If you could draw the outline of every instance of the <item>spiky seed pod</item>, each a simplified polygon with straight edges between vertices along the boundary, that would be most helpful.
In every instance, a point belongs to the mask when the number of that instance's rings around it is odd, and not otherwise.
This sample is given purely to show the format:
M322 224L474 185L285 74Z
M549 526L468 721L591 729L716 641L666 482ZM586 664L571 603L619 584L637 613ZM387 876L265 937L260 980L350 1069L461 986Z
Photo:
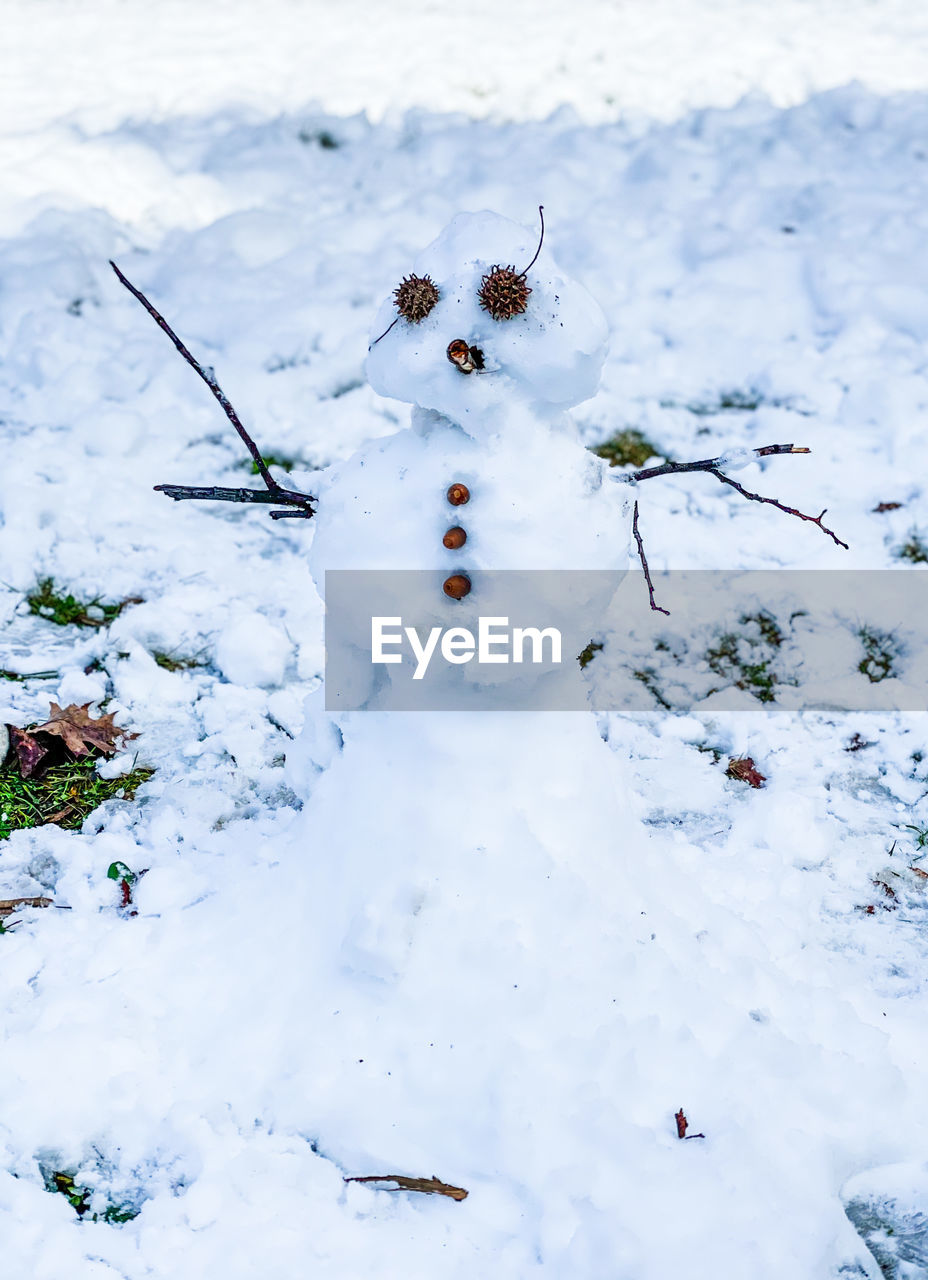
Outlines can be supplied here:
M525 312L528 298L532 290L527 284L525 273L518 273L512 265L504 267L497 264L482 278L478 294L480 305L495 320L502 321Z
M395 305L402 316L410 322L417 324L429 314L439 299L439 290L428 275L421 277L411 274L403 279L402 283L394 291Z

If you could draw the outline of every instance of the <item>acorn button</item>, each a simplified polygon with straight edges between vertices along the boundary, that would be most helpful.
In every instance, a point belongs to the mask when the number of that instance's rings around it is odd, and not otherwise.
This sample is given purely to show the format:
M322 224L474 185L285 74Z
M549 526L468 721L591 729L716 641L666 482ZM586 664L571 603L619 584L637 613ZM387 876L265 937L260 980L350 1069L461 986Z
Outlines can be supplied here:
M466 596L471 590L471 583L468 577L463 574L454 574L447 579L443 585L443 589L446 595L455 600L459 600Z

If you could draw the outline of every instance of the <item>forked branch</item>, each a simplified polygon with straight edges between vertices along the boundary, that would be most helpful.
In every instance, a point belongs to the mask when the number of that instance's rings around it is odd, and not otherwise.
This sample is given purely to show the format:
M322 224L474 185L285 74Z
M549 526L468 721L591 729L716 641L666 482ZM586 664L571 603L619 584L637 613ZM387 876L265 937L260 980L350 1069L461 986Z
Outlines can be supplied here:
M748 500L770 505L785 513L815 525L837 545L848 550L848 545L831 529L823 524L826 508L817 516L809 515L776 499L752 492L727 475L720 469L725 463L725 456L692 462L667 462L658 466L643 469L630 473L629 479L636 482L667 475L701 471L711 474L721 482L733 488L742 496ZM809 454L810 449L790 444L775 444L753 449L754 456L761 457L784 454ZM639 538L639 555L641 550Z
M141 304L170 339L180 354L207 385L248 450L266 486L266 490L207 486L157 485L155 489L176 500L201 499L289 506L297 509L270 513L273 519L285 516L310 519L314 513L312 496L280 486L274 479L257 446L218 383L212 369L204 366L197 360L146 296L129 281L111 259L110 264L121 283Z
M714 471L723 465L726 460L724 456L693 462L683 462L669 461L657 466L640 469L630 474L631 480L638 481L671 474L699 471ZM754 455L758 457L787 454L810 454L810 449L792 444L776 444L753 449Z

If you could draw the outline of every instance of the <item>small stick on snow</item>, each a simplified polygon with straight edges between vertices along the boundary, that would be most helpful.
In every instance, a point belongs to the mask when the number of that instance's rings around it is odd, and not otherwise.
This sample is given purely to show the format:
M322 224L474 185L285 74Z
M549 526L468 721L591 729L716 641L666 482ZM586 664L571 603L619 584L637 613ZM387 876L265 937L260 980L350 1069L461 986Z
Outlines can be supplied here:
M141 304L170 339L180 354L208 386L248 450L267 488L267 493L244 488L234 489L215 487L168 485L158 485L154 488L176 500L191 499L206 499L239 502L278 503L302 508L299 512L287 512L286 515L298 515L302 518L311 518L314 512L311 506L312 496L281 487L274 479L258 448L219 385L213 370L202 365L193 355L145 295L129 281L111 259L110 264L121 283Z
M457 1201L463 1201L469 1194L467 1190L443 1182L433 1175L431 1179L406 1177L402 1175L369 1175L367 1176L344 1177L343 1181L347 1183L355 1182L362 1183L383 1182L387 1181L397 1183L397 1189L421 1192L427 1194L439 1194L453 1199Z
M652 611L660 612L666 616L670 616L669 611L657 605L655 601L653 586L641 536L638 527L638 504L636 499L634 506L633 523L633 532L636 540L639 557L641 562L649 592L650 607Z
M630 474L629 479L636 482L671 474L702 471L713 475L721 482L730 486L747 499L770 505L801 520L815 524L840 547L848 550L848 544L838 537L835 532L823 524L826 508L817 517L804 513L775 499L752 492L722 472L720 468L724 461L724 456L688 463L670 462L654 467L641 469ZM753 453L758 457L786 454L808 454L812 450L791 444L775 444L754 449Z

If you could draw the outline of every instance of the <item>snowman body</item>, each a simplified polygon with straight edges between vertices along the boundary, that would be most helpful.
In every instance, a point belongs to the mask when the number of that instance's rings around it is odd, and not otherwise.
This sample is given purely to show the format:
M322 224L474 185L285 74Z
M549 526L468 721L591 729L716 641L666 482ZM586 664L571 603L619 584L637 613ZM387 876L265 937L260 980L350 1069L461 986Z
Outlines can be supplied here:
M319 587L324 587L324 572L335 569L428 570L444 574L482 570L605 569L624 572L628 562L628 513L617 485L609 480L607 465L581 445L563 414L540 420L530 409L495 413L496 434L486 440L477 440L444 415L416 408L412 427L367 445L344 462L328 468L314 487L325 515L315 530L310 564ZM449 527L463 527L467 539L460 548L447 548L442 540ZM467 502L456 507L448 498L448 489L458 483L469 491Z
M312 549L313 572L328 603L327 705L334 712L346 696L354 707L377 708L415 692L407 652L403 668L372 664L370 650L371 619L375 615L396 617L424 638L434 629L464 628L476 636L483 617L508 625L518 620L556 628L562 661L552 691L544 691L532 663L450 665L439 657L429 665L427 686L421 688L430 709L468 709L478 689L509 689L503 705L536 710L557 694L575 708L584 706L586 698L576 657L598 632L603 614L627 566L627 509L616 486L605 477L602 462L579 444L562 415L542 425L527 412L496 415L502 431L479 442L441 414L416 408L411 428L367 447L330 472L317 488L325 512ZM341 687L340 640L350 612L354 644L347 688ZM465 598L449 598L442 585L455 576L469 585ZM361 571L338 582L338 594L326 587L327 575L340 570ZM469 494L466 502L455 506L448 492ZM489 697L477 704L485 710L494 703Z
M496 1240L493 1256L474 1256L463 1270L435 1258L434 1276L502 1274L576 1280L702 1280L724 1275L779 1280L784 1228L797 1240L791 1275L826 1280L835 1261L858 1255L824 1161L770 1145L754 1114L733 1113L717 1080L730 1064L757 1077L757 1114L764 1108L764 1053L739 998L727 1002L700 985L700 945L671 894L653 894L657 846L639 819L627 771L603 742L590 712L383 712L374 683L352 712L329 716L317 698L289 762L292 783L306 798L299 818L301 962L311 979L304 1015L314 1030L312 1054L300 1067L300 1091L321 1148L348 1173L434 1174L471 1192L449 1229L467 1234L466 1215L476 1214L479 1238ZM480 608L480 570L626 570L631 536L629 505L601 462L579 444L564 409L594 393L604 351L605 326L596 304L543 255L528 277L532 290L526 314L495 322L477 303L480 280L494 263L527 263L534 248L529 234L492 214L460 216L414 266L440 290L436 308L416 325L401 318L372 348L368 368L374 389L414 404L410 428L366 447L322 476L311 566L321 592L329 569L415 570L434 583L434 616L454 621ZM684 1097L707 1108L719 1096L717 1143L679 1142L671 1116ZM464 375L445 355L455 338L481 350L485 370ZM578 652L590 640L589 621L609 600L588 597L570 640ZM461 601L444 596L441 582L454 573L474 574L475 590ZM464 546L448 549L442 538L451 525L466 530ZM466 485L470 501L455 507L446 496L451 485ZM396 316L387 302L372 328L379 335ZM731 988L748 980L733 963Z

